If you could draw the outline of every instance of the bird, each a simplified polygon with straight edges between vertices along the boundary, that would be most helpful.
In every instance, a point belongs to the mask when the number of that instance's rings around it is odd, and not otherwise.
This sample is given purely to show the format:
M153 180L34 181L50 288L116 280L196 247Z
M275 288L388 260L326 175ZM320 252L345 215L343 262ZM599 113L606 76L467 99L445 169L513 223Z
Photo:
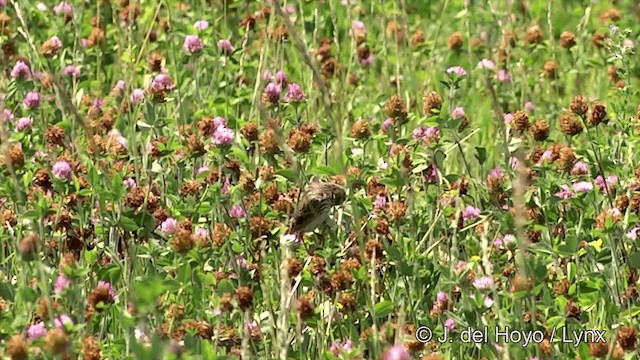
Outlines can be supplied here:
M326 225L330 219L329 215L331 209L344 203L346 199L346 191L342 186L329 182L311 182L306 188L297 208L291 219L289 234L294 234L300 237L307 232L313 232L321 226Z

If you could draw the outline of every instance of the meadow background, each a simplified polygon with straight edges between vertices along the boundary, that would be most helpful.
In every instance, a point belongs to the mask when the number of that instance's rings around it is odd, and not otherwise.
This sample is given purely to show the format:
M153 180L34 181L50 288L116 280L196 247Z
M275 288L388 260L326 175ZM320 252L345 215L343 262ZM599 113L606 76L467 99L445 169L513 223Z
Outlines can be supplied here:
M636 1L239 1L111 0L55 2L0 0L0 110L0 354L9 359L227 359L633 359L637 358L640 179L637 148L639 127L637 46L640 9ZM347 201L332 212L336 227L299 239L287 234L289 222L309 181L330 181L347 188ZM485 344L418 342L415 329L429 325L435 337L485 326L544 332L543 341L525 346L492 341ZM563 344L552 329L606 329L606 343Z

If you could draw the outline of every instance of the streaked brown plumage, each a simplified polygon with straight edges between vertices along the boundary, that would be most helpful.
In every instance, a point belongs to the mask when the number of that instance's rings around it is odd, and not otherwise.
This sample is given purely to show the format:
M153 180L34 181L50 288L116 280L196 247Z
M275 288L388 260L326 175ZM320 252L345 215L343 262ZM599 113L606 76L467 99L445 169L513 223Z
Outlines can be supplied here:
M292 218L289 233L302 235L303 233L313 231L325 223L329 218L329 213L332 207L340 205L346 200L346 192L344 188L333 183L323 182L313 182L308 185L305 193L302 198L297 209Z

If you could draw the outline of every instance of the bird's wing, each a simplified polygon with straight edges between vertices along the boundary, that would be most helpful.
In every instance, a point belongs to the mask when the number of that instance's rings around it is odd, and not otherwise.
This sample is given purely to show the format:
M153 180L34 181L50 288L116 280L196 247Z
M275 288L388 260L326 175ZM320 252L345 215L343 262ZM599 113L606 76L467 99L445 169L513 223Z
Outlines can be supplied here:
M296 233L302 231L310 225L315 223L315 220L321 221L322 214L326 213L328 202L316 199L306 199L294 214L292 218L290 233Z

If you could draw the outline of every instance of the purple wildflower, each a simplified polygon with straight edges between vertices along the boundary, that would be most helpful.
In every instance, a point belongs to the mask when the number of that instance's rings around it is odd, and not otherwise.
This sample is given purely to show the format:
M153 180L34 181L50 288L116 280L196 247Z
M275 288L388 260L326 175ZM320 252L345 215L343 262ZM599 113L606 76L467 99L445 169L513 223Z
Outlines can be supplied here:
M552 151L551 150L547 150L545 151L544 151L539 160L538 163L541 164L544 162L552 162L554 159L554 155Z
M357 31L364 32L366 29L365 25L362 21L358 20L353 20L351 24L351 28L353 31Z
M626 234L627 238L628 238L635 241L636 240L638 236L638 232L640 229L639 227L635 227L632 229Z
M449 68L445 71L449 74L455 74L459 76L463 76L467 74L466 70L463 68L459 66L454 66Z
M589 170L588 164L582 161L577 161L574 165L571 171L572 175L584 175L588 174Z
M127 188L132 188L136 187L136 181L132 178L128 178L124 180L123 181L123 185Z
M502 240L504 246L508 247L511 245L516 243L516 239L515 235L508 233L510 234L505 234Z
M456 107L452 112L452 117L455 119L461 118L465 116L466 115L463 107Z
M213 127L216 128L220 127L221 126L227 126L227 120L224 118L219 116L215 116L213 120Z
M387 203L387 199L386 196L382 195L378 195L376 199L373 204L375 206L373 207L379 209L385 207Z
M74 323L72 319L68 316L68 315L64 314L59 316L54 319L54 324L56 328L63 329L68 325L73 325Z
M174 218L170 217L166 218L161 224L161 232L165 234L166 235L171 235L175 233L177 231L178 227L178 223Z
M14 120L15 116L14 115L10 110L5 108L4 110L3 108L3 116L5 121L10 121Z
M196 171L196 175L198 175L202 173L210 170L211 169L207 166L203 166L199 168Z
M393 118L388 118L383 121L381 129L382 129L382 132L386 133L388 129L392 124L393 126L395 122Z
M151 87L157 90L171 90L176 87L171 78L171 77L165 74L159 74L154 77L154 78L151 83Z
M62 48L63 46L63 44L60 39L56 36L52 36L49 40L56 49L56 51Z
M25 62L21 61L17 61L14 66L10 74L12 78L31 80L32 76L31 71L29 67Z
M501 69L497 71L497 79L502 82L504 83L508 83L511 81L511 77L510 73L507 70Z
M435 127L430 127L420 126L413 130L412 134L413 138L426 144L438 142L440 138L440 134L439 130Z
M445 292L441 291L440 290L437 294L436 299L437 302L443 304L443 303L447 303L449 299L447 294Z
M434 164L430 164L425 170L423 173L425 177L425 181L429 184L434 184L438 182L438 172L437 168Z
M233 205L230 209L230 216L234 218L243 218L246 216L246 212L244 210L242 206L235 204L237 205Z
M333 342L329 350L332 354L342 359L343 358L343 354L347 354L353 351L353 344L351 340L347 339L342 342Z
M202 31L208 28L209 26L209 25L208 21L204 20L199 20L194 23L194 26L197 30Z
M584 192L588 192L592 190L593 190L593 185L591 182L585 181L581 181L574 183L572 186L574 191L579 193Z
M227 194L231 185L230 181L230 177L228 176L226 176L222 186L222 188L221 190L223 194Z
M248 265L248 264L247 260L243 257L237 257L236 260L236 264L240 267L246 269Z
M195 230L194 236L195 234L195 237L201 239L205 239L209 236L207 228L199 227Z
M608 176L606 179L606 184L601 175L598 175L594 181L595 183L606 196L607 190L611 191L610 190L616 185L618 181L618 177L615 175Z
M368 56L365 58L360 60L360 64L365 67L367 67L371 65L374 62L375 58L373 52L369 52Z
M23 103L27 108L36 108L40 105L41 99L41 95L39 92L31 91L26 94Z
M281 86L287 84L287 82L288 80L285 72L281 70L280 70L276 72L275 77L275 82Z
M492 60L488 59L482 59L478 64L477 68L478 67L480 69L493 69L495 66L494 62Z
M115 90L119 92L124 92L126 87L126 82L123 80L118 80L115 86L114 87Z
M67 2L60 2L59 4L54 7L53 8L54 13L58 15L60 14L71 15L73 12L73 8L71 4Z
M31 130L33 122L31 118L27 117L23 117L18 120L18 122L16 128L19 131L27 131Z
M491 308L494 303L494 301L490 296L486 296L483 302L484 306L487 308Z
M495 178L504 178L505 176L504 170L502 168L498 167L494 168L489 172L488 177Z
M463 214L463 220L467 221L479 217L481 212L480 209L477 208L471 205L469 205L464 209Z
M388 348L383 352L381 360L411 360L411 356L404 346L400 345L395 345L389 348Z
M451 331L455 330L456 326L456 325L455 321L451 318L447 318L449 319L445 320L444 325L449 331Z
M536 107L535 106L532 102L529 101L524 104L524 109L529 112L534 112Z
M56 294L60 294L64 290L70 286L71 282L72 281L63 275L58 275L55 282L54 287L54 291Z
M295 102L300 102L305 100L306 96L299 85L296 83L291 83L287 84L287 93L284 98L284 101L289 103L290 102L297 103Z
M61 179L71 180L73 171L69 163L63 160L59 161L58 161L53 165L52 170L53 174L56 178Z
M277 104L279 100L281 94L281 90L282 90L280 85L272 82L268 84L265 88L263 92L263 96L267 99L267 101L273 104Z
M64 68L63 73L66 75L71 76L76 78L80 76L80 71L77 67L72 65L69 65Z
M485 276L485 277L476 278L473 282L473 286L477 289L486 289L492 287L494 283L493 278L489 276Z
M234 131L230 129L223 125L217 127L213 135L212 141L216 145L229 145L233 143L234 137Z
M266 81L271 81L273 78L272 72L267 69L263 71L262 75L262 79Z
M142 89L135 89L132 91L131 98L131 102L134 104L138 104L142 102L144 100L145 96L145 91Z
M510 125L513 120L514 116L512 113L506 113L503 118L504 122L506 125Z
M228 55L232 54L234 50L234 48L230 40L226 39L222 39L217 43L218 48L223 54Z
M197 53L198 53L203 50L204 46L204 45L201 39L196 35L186 35L183 47L185 51L192 54Z
M561 191L555 193L555 196L561 199L566 199L574 196L574 194L570 189L568 185L561 185Z
M41 321L31 325L27 328L27 339L28 341L32 341L45 336L47 332L47 331L43 322Z

